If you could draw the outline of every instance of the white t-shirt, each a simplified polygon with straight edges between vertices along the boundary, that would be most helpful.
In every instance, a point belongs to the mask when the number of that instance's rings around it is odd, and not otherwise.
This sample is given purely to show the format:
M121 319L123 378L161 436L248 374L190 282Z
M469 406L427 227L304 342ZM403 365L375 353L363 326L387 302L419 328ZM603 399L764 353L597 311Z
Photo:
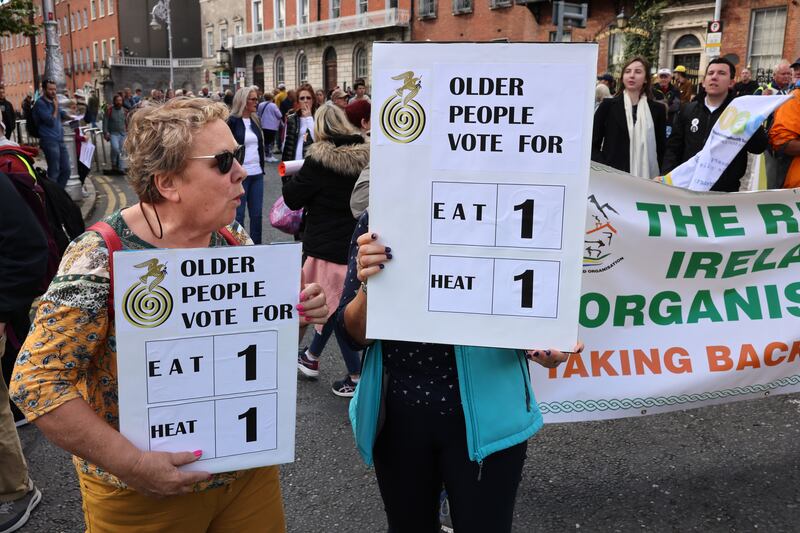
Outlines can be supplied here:
M259 148L258 138L255 133L251 130L251 120L248 118L243 118L245 130L245 158L243 166L249 176L262 174L263 171L260 165Z
M309 116L307 117L300 117L300 122L295 156L295 160L300 160L304 158L303 151L304 140L306 131L313 141L314 139L314 116Z
M708 97L706 95L705 101L705 105L709 110L712 113L716 111L720 106L721 105L713 106L709 103Z

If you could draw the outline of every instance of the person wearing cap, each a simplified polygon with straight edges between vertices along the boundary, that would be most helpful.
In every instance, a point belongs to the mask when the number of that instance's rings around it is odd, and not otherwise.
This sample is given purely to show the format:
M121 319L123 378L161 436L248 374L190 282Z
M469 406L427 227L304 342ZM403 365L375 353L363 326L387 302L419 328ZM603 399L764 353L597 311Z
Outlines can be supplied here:
M341 88L337 87L331 93L330 99L332 103L338 107L343 110L347 107L348 99L348 95Z
M773 152L788 160L789 164L783 184L783 188L793 188L800 187L800 85L796 85L792 92L793 98L784 104L776 110L773 124L769 131L769 139ZM800 60L791 67L800 72Z
M283 83L279 83L277 87L278 91L275 95L274 100L276 105L280 108L280 106L283 101L287 96L286 85Z
M658 82L653 89L653 96L655 100L665 104L667 111L667 137L669 133L675 115L680 108L681 102L681 95L679 90L671 83L672 73L669 68L660 68L657 74L658 78Z
M602 75L597 77L598 82L595 89L595 110L605 98L611 98L611 87L613 83L613 77L609 73L605 73Z
M734 87L734 96L736 97L756 94L755 93L759 87L758 82L752 79L752 71L748 68L744 68L740 74L740 80Z
M792 71L792 83L796 89L800 84L800 58L798 58L790 67Z
M683 104L690 102L694 94L694 88L690 80L686 76L687 69L682 65L678 65L674 70L675 85L676 85L680 92L681 102Z

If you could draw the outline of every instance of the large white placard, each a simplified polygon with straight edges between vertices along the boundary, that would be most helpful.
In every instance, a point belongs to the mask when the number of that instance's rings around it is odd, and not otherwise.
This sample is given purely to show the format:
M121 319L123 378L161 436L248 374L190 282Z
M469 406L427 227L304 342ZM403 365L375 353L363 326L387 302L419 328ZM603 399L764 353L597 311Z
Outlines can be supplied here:
M202 458L183 469L222 472L294 461L296 378L296 356L299 323L295 307L299 295L301 252L299 243L282 245L188 249L124 251L114 253L114 302L116 322L120 420L120 431L141 450L172 452L202 450Z
M385 272L369 281L367 335L372 338L518 348L548 346L570 349L576 340L585 206L589 169L593 93L597 52L597 44L522 44L376 43L373 48L373 76L370 205L370 229L392 248L393 259Z

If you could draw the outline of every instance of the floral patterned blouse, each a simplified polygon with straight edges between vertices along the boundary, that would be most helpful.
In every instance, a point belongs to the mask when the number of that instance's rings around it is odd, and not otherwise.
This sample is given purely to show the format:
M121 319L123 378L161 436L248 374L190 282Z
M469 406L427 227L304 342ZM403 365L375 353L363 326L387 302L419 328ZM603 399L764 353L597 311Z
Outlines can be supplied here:
M10 384L11 397L30 422L75 398L83 398L104 421L119 430L115 326L107 310L110 282L107 247L97 232L88 231L73 241L65 252L57 273L40 303L32 327L19 353ZM105 220L119 235L123 249L132 250L155 248L133 234L118 211ZM125 487L124 483L110 473L82 458L74 456L73 461L80 473L97 477L114 486ZM200 491L225 485L239 477L239 471L214 475L209 481L196 484L195 490ZM228 228L240 244L249 246L252 242L239 223L234 222ZM229 245L221 235L213 233L210 247Z

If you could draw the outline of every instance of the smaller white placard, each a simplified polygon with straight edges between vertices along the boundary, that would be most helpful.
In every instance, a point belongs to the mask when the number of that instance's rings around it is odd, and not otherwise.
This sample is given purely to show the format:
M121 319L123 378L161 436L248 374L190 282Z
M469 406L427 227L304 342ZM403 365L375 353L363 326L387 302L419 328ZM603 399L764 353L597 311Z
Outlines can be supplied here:
M95 146L87 140L82 143L80 152L79 157L79 161L85 166L91 168L94 154L95 150Z

